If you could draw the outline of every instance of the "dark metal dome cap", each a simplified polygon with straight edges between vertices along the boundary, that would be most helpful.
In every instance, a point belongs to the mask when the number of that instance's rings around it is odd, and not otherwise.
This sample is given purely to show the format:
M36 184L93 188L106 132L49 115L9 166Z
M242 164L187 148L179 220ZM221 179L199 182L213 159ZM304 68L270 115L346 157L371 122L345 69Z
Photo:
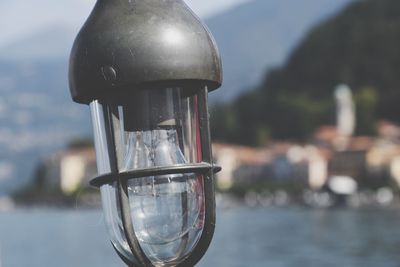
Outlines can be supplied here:
M207 85L211 91L221 86L222 80L222 68L218 49L212 36L207 29L182 0L98 0L92 13L76 38L71 54L69 76L71 94L74 101L87 104L93 100L129 90L136 90L145 86L157 84L179 86L184 86L194 84Z

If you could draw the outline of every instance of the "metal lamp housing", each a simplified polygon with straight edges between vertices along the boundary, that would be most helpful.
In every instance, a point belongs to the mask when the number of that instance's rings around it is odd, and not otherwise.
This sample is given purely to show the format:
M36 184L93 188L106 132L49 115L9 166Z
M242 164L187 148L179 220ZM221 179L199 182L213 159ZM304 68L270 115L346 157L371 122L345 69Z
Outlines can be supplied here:
M98 0L89 18L76 38L71 54L69 75L71 95L75 102L90 105L94 130L95 144L99 176L91 181L93 185L101 188L102 200L112 244L119 255L129 266L193 266L201 259L211 242L215 225L214 173L221 169L212 163L207 98L208 92L218 88L222 82L222 68L218 50L211 34L182 0Z
M76 38L71 54L70 65L70 86L72 97L76 102L87 104L95 99L128 90L137 90L141 85L158 84L182 85L203 84L207 86L210 91L220 87L222 80L222 70L220 57L215 41L207 29L182 0L98 0L92 13Z

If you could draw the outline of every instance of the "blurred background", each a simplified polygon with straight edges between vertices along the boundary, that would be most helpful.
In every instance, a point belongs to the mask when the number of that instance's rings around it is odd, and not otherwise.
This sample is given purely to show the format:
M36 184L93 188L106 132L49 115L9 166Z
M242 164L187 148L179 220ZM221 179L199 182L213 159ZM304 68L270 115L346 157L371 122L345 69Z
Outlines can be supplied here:
M399 266L400 222L400 2L393 0L186 0L187 4L205 21L217 40L224 63L224 86L210 95L211 117L214 159L224 169L217 177L218 219L216 233L211 248L198 266ZM101 212L99 191L88 187L88 181L97 173L92 140L92 129L88 107L72 103L68 87L68 57L74 38L93 7L95 0L30 0L24 1L0 0L0 203L0 267L27 266L124 266L109 243Z

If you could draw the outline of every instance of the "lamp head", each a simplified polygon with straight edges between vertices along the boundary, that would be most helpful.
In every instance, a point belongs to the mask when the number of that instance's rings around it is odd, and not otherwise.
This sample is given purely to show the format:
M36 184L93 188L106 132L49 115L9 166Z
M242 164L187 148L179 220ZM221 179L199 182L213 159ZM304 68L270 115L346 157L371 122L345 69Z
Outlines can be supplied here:
M119 255L130 266L192 266L199 261L209 246L214 232L215 220L214 173L219 170L212 162L207 101L208 92L219 87L222 81L221 62L217 48L211 34L182 0L98 0L92 13L77 37L71 53L69 77L71 94L74 101L90 105L92 117L99 177L92 180L92 185L100 187L104 212L112 244Z
M89 104L92 100L132 91L142 87L165 86L177 86L189 88L199 84L205 85L210 91L220 87L222 80L222 70L220 57L215 41L207 29L182 0L99 0L92 13L75 40L70 59L70 88L72 97L76 102Z

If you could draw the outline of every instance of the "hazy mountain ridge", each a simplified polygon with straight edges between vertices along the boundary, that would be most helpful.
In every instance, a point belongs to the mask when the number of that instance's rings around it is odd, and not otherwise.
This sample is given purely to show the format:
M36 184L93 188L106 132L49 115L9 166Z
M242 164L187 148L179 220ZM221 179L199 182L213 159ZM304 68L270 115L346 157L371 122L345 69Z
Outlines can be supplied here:
M221 52L224 68L224 84L221 90L211 94L211 101L228 101L257 86L265 75L265 70L283 64L291 51L301 40L310 28L328 17L337 13L352 0L305 0L301 1L281 0L257 0L236 7L227 12L206 20L206 23L211 30L217 42Z
M45 62L57 64L63 63L67 61L74 39L78 32L74 27L62 24L57 24L42 29L34 33L5 46L0 49L0 60L17 63L24 62Z
M66 81L67 73L67 65L65 61L61 63L11 63L2 61L0 65L0 90L1 94L0 105L0 148L1 152L0 159L0 195L25 183L29 180L40 157L64 146L69 140L83 136L89 136L91 128L87 108L71 103Z

